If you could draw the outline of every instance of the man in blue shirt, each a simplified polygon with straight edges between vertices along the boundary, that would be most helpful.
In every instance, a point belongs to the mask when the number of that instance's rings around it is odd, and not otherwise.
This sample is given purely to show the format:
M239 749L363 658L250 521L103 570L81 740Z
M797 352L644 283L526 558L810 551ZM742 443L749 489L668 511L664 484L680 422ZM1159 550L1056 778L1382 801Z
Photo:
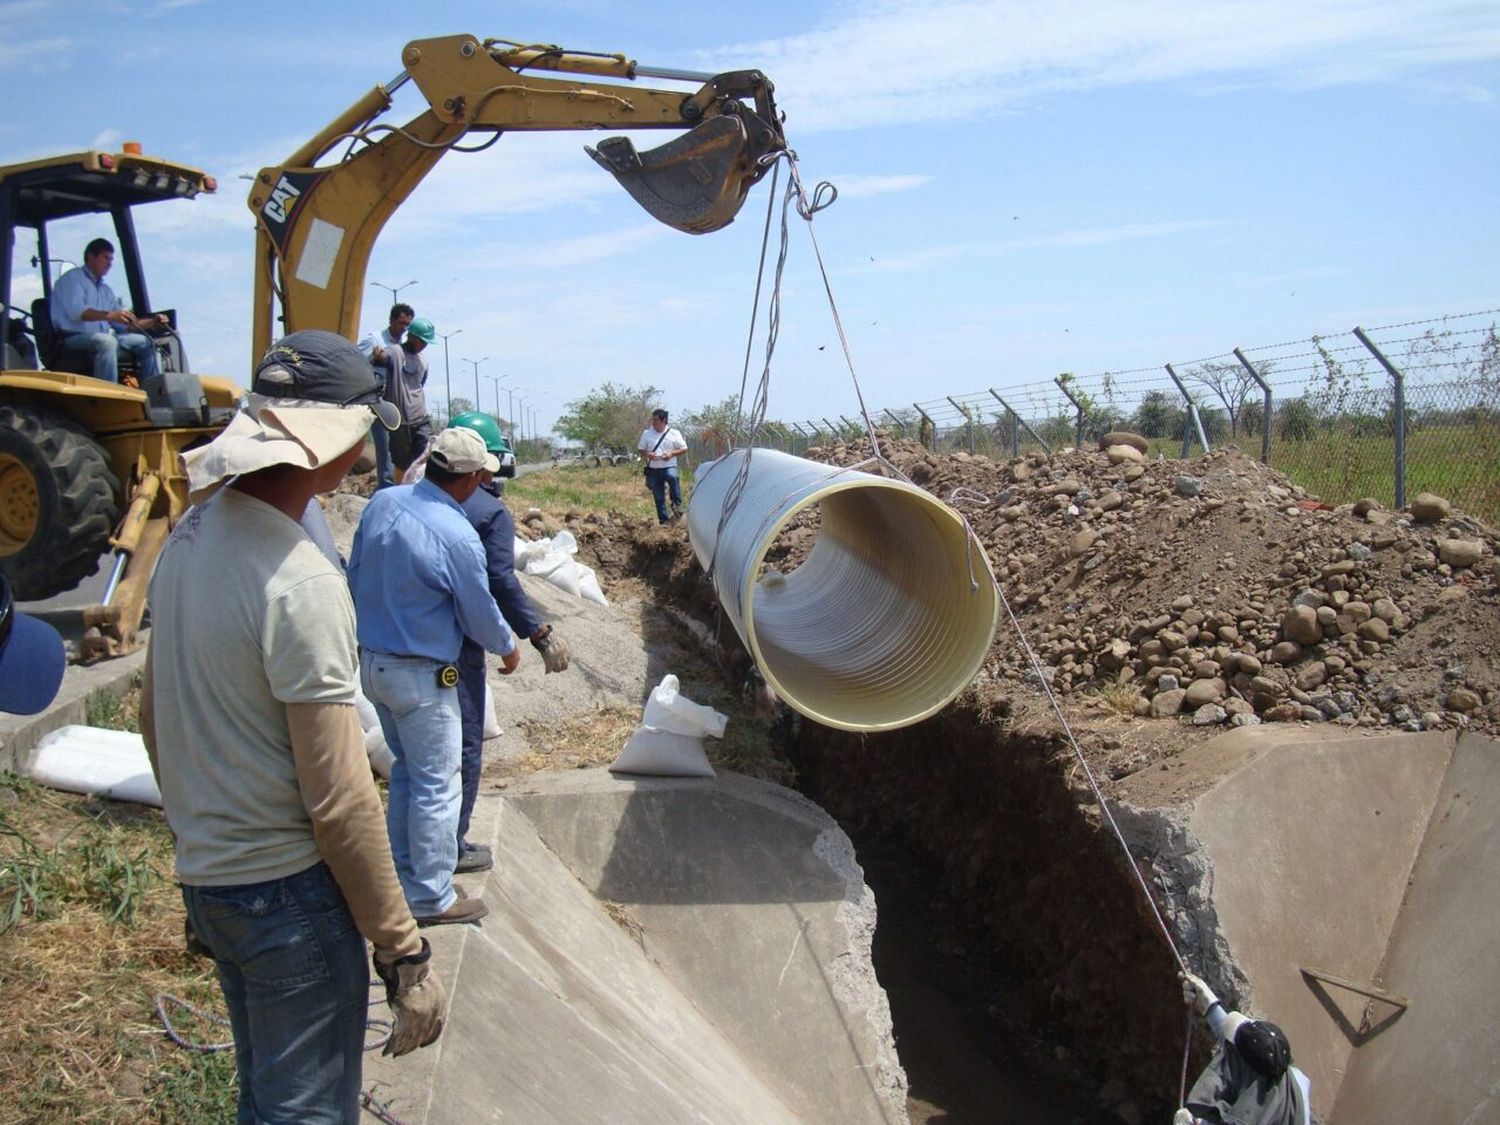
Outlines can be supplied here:
M421 925L476 921L488 912L480 900L459 897L451 881L456 865L460 800L461 713L457 696L459 650L465 636L502 658L504 675L513 671L521 660L515 641L488 589L483 547L460 506L479 486L481 471L494 465L480 438L470 430L448 429L438 436L428 458L425 478L414 486L377 491L362 515L351 550L348 577L356 612L363 687L375 707L394 760L390 781L387 825L397 872L413 914Z
M49 312L62 345L92 352L94 378L135 387L161 373L155 346L146 330L167 326L167 319L162 315L140 318L130 311L103 280L113 263L116 249L107 239L95 238L85 247L84 264L63 274L53 288ZM122 347L134 357L138 378L127 374L122 381L118 367L118 350Z
M553 626L544 622L524 590L514 568L515 525L512 516L495 489L493 471L481 472L481 484L462 505L464 514L480 537L486 558L489 589L505 619L517 636L525 636L541 655L547 673L566 671L572 657L566 641L555 634ZM462 724L461 782L462 797L458 827L458 873L488 870L494 864L489 847L471 844L465 839L481 778L483 757L484 697L487 676L483 648L466 636L459 655L459 695ZM487 451L497 459L504 444L500 430L493 417L473 410L454 417L451 426L472 431L484 442Z

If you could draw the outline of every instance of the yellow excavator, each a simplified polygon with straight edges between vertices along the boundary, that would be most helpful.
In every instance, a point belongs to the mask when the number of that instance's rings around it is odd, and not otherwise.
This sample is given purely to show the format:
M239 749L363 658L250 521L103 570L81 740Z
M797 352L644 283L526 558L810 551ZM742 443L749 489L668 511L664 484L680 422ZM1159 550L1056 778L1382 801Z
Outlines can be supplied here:
M248 199L257 224L253 349L258 355L281 333L319 327L353 338L357 332L369 254L384 223L443 156L486 146L458 146L470 134L498 136L504 132L613 129L687 130L683 135L651 151L639 152L628 137L612 137L587 150L654 218L678 230L702 234L727 226L786 143L770 80L755 69L713 74L644 66L623 56L457 35L411 41L402 52L403 73L368 92L280 165L260 170ZM395 91L413 82L429 108L402 127L375 123L391 106ZM697 88L677 91L636 86L641 77L685 81ZM342 146L340 158L319 168L317 162Z
M787 147L770 80L754 69L715 74L642 66L624 56L456 35L411 41L402 52L403 70L392 82L375 86L281 164L258 172L248 199L257 227L251 361L285 332L318 327L356 338L369 255L385 222L445 154L485 148L506 131L677 130L685 134L653 150L639 152L627 136L609 137L586 151L659 221L688 233L711 233L732 221L751 189ZM92 212L112 214L132 310L142 314L152 309L131 212L138 205L196 196L216 189L211 176L128 148L124 153L84 153L0 169L0 227L7 240L0 262L0 356L0 565L21 599L41 599L75 587L113 553L103 603L85 610L84 660L136 649L147 581L170 528L189 505L178 453L210 438L226 423L242 391L233 381L191 375L173 314L160 350L165 371L159 384L137 390L97 380L51 334L48 222ZM12 308L11 264L18 228L34 232L40 280L32 310ZM403 126L377 124L405 84L414 83L429 107ZM642 87L642 77L687 83L682 90ZM460 146L469 134L491 135L485 144Z

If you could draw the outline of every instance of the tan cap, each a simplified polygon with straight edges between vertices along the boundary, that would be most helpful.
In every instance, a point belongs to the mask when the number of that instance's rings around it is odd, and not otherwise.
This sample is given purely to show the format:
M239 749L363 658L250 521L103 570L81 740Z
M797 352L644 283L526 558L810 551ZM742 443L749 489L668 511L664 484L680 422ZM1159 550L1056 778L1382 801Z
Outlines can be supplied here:
M451 473L464 474L485 470L493 473L499 470L499 460L488 452L482 438L472 430L461 427L449 427L438 435L427 458L431 463Z

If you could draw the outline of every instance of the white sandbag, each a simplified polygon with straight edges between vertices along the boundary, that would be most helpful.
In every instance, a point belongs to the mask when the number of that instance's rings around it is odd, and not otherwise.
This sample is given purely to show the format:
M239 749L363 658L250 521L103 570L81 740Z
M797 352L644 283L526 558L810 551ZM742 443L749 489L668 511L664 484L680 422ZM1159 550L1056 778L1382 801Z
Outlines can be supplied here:
M389 781L394 760L394 756L388 745L382 729L378 724L372 730L366 731L364 740L366 752L372 769L382 778Z
M139 734L80 725L69 725L48 733L41 738L29 770L29 776L39 783L55 789L160 807L162 802L142 738Z
M609 605L598 582L597 577L593 569L579 564L579 568L582 573L580 579L580 596L600 605Z
M651 776L716 778L716 774L707 758L701 738L660 730L643 724L637 727L613 764L608 767L611 772Z
M678 676L667 674L649 696L644 707L643 724L653 728L688 736L722 738L727 722L726 716L709 707L694 702L681 695Z
M493 688L486 678L484 695L483 716L483 727L482 738L486 740L502 736L503 730L498 721L495 706Z
M576 539L570 531L564 529L559 531L551 539L550 551L570 556L577 554L578 547Z
M373 729L379 729L379 721L377 712L372 702L365 695L360 686L356 681L354 703L358 717L361 730L367 733Z

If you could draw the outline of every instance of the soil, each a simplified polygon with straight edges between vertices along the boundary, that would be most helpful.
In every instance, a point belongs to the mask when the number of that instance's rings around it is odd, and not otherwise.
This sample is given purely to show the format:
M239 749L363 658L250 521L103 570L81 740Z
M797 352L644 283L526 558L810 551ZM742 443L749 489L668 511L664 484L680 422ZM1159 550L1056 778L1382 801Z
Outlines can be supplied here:
M1205 743L1225 727L1263 723L1332 723L1355 731L1458 729L1500 733L1500 595L1495 531L1425 493L1400 512L1369 501L1331 507L1232 447L1190 461L1148 460L1134 435L1110 435L1099 447L1000 461L958 453L938 457L916 443L876 434L888 467L957 508L985 547L1008 609L979 677L945 713L904 731L867 737L822 729L772 701L718 607L682 529L610 514L567 513L565 521L607 591L621 589L698 620L710 638L718 675L765 721L799 788L824 805L870 853L904 857L868 874L881 904L903 901L912 880L932 888L928 906L897 906L903 930L916 923L960 965L962 1007L996 1049L1024 1059L1041 1084L1083 1092L1112 1121L1170 1118L1182 1064L1184 1025L1170 959L1114 840L1103 829L1079 754L1107 794L1128 778L1131 801L1153 807L1190 799L1236 765L1236 755ZM785 573L803 559L818 535L814 513L785 530L765 560ZM876 470L867 441L808 451L813 460ZM1077 741L1070 747L1042 681ZM532 529L550 535L557 521L537 516Z

